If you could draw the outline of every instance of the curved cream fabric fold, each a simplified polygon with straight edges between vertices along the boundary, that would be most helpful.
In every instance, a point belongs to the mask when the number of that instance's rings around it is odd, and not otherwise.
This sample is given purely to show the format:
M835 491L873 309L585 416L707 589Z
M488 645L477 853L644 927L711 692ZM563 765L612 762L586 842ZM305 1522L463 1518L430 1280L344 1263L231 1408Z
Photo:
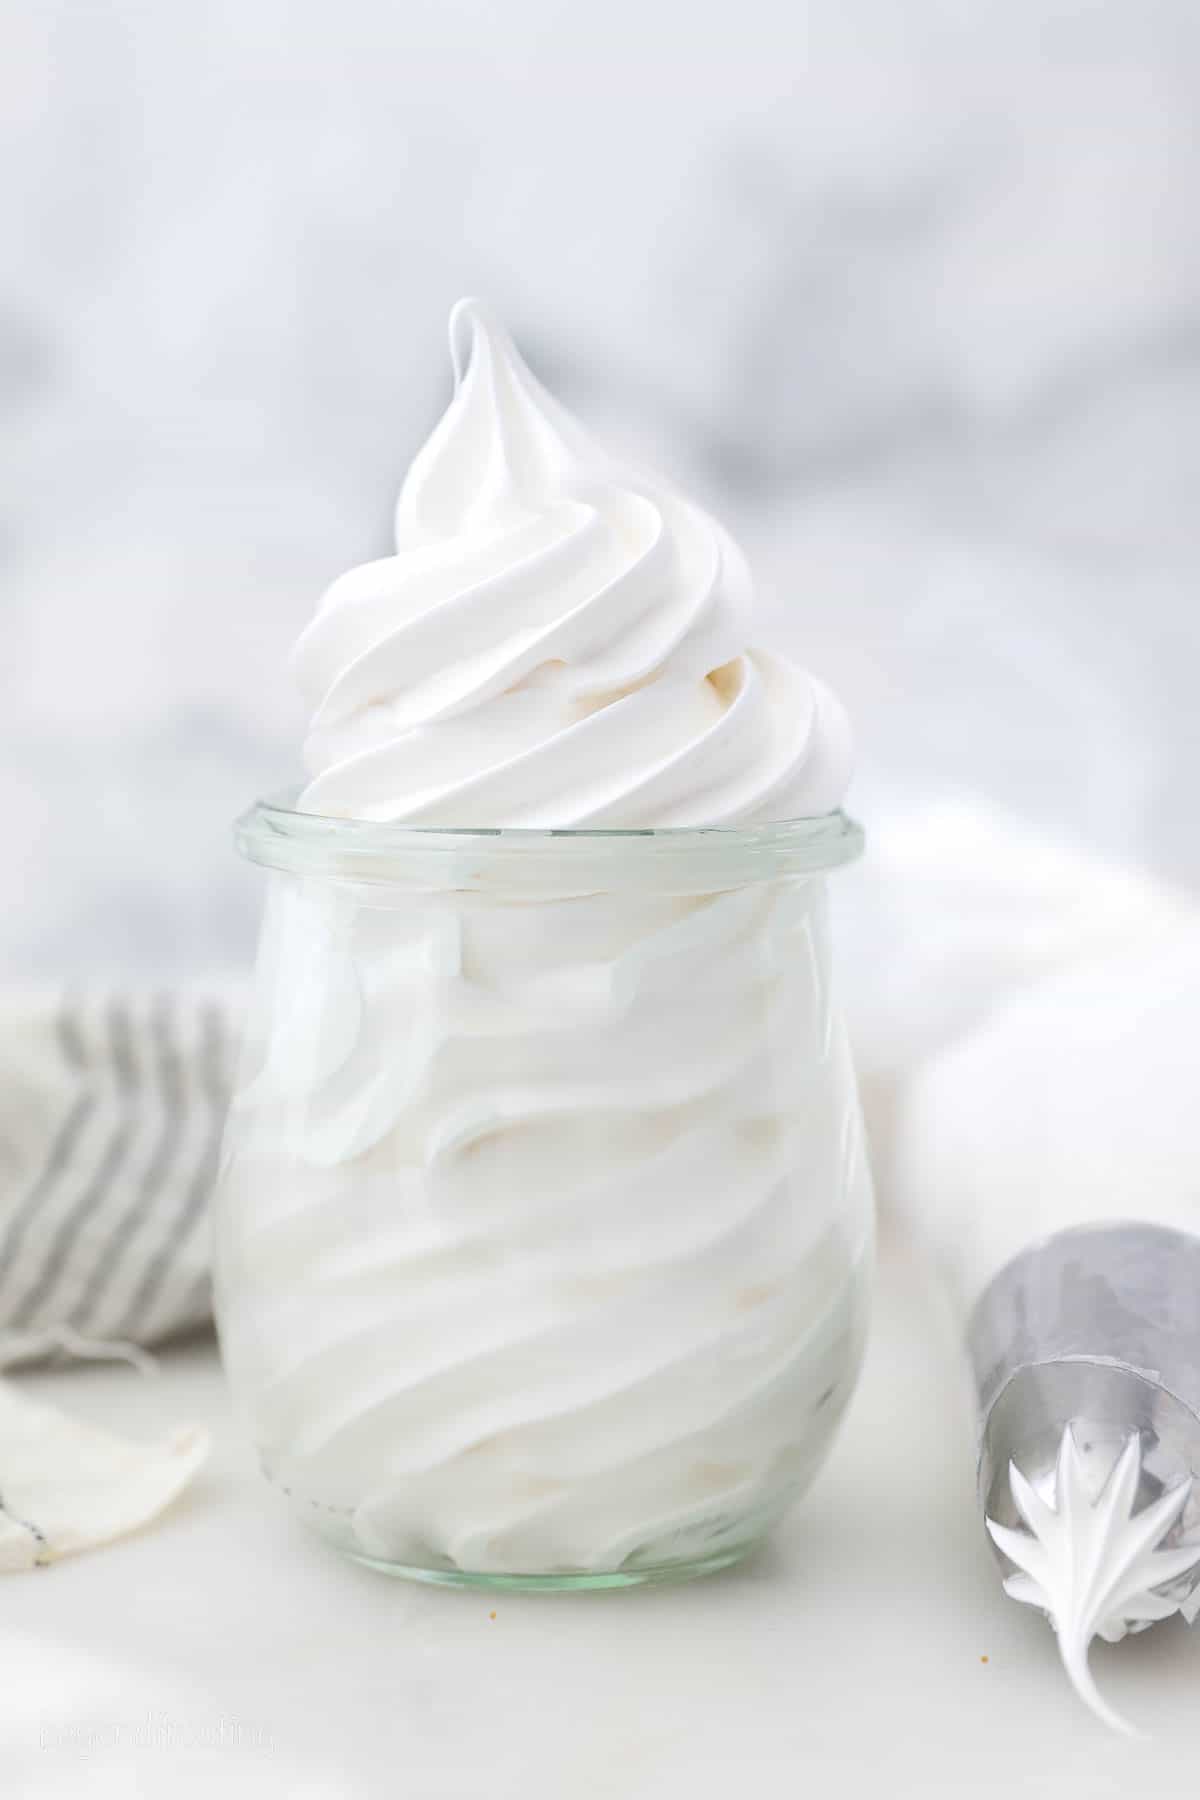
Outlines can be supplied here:
M131 1533L157 1515L184 1490L209 1453L208 1434L197 1426L182 1427L161 1443L145 1445L129 1442L29 1397L11 1383L0 1379L0 1573L39 1566Z

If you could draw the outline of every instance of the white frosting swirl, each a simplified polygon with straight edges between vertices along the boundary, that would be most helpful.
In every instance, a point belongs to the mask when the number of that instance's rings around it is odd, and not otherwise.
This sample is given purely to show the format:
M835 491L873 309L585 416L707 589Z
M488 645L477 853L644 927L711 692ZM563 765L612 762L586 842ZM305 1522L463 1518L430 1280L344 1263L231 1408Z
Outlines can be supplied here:
M478 301L463 300L449 320L457 392L411 469L396 507L396 555L355 568L333 583L294 651L294 673L314 713L305 758L313 777L301 801L306 810L332 815L457 827L626 827L710 825L820 814L839 804L849 775L850 735L842 708L825 686L779 657L746 647L752 583L744 557L718 522L664 483L608 457L532 376L500 325Z
M266 1468L311 1518L355 1553L410 1567L526 1575L674 1567L743 1550L816 1469L850 1390L862 1345L870 1232L868 1181L850 1063L830 1000L822 882L766 878L724 891L510 892L499 878L427 889L319 878L279 884L264 941L255 1075L233 1108L221 1194L217 1268L223 1348ZM406 481L397 512L397 554L336 581L296 650L296 671L315 708L304 807L322 814L463 827L688 826L825 812L840 800L849 758L844 715L822 687L781 660L744 648L750 576L721 527L665 486L612 463L537 384L483 308L464 301L450 321L458 392Z

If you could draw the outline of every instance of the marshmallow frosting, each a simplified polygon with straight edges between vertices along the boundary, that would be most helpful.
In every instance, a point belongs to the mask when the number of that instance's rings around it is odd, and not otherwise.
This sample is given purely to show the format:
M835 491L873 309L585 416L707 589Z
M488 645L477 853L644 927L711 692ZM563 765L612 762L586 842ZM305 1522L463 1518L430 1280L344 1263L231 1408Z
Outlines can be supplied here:
M716 892L678 882L582 892L560 867L560 840L523 844L526 866L551 870L547 891L514 890L487 868L485 837L477 873L438 884L279 876L270 898L242 1087L231 1114L219 1200L216 1273L223 1353L266 1471L311 1521L351 1553L403 1568L522 1578L667 1568L740 1553L815 1473L852 1388L863 1345L871 1238L870 1189L852 1068L830 987L824 882L759 876ZM304 808L322 815L446 826L704 825L827 811L839 800L849 761L844 715L824 688L777 658L744 648L750 582L743 559L718 524L667 488L609 461L534 380L485 308L464 301L450 322L458 392L402 490L395 555L336 581L296 650L295 667L314 707ZM646 846L616 841L613 868Z
M850 732L840 704L823 684L778 656L746 645L753 586L745 558L720 524L664 482L609 457L535 379L488 307L468 298L453 308L449 332L457 387L449 408L411 467L396 508L396 555L352 569L333 583L293 652L293 671L313 714L305 758L312 777L300 805L316 813L446 827L650 827L714 825L820 814L839 805L850 773Z

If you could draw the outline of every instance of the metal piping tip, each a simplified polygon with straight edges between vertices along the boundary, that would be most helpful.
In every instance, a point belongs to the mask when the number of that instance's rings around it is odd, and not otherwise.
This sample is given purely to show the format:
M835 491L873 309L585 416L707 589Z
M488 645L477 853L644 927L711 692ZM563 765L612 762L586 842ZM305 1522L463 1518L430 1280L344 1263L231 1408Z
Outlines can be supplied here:
M1087 1665L1088 1646L1096 1634L1113 1641L1179 1611L1191 1624L1200 1609L1200 1239L1160 1227L1119 1223L1064 1232L1029 1247L999 1271L977 1303L967 1329L981 1420L978 1477L981 1509L1012 1598L1042 1608L1056 1629L1063 1663L1080 1697L1114 1730L1132 1729L1101 1700Z

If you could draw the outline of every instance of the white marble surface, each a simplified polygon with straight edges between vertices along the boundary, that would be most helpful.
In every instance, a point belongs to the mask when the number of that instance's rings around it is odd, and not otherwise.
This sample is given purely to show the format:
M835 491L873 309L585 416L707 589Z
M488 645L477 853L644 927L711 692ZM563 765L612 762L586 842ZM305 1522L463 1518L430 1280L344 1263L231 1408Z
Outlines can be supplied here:
M131 1432L150 1433L186 1416L206 1420L218 1440L212 1463L183 1503L137 1539L3 1583L1 1770L21 1800L148 1794L256 1796L256 1800L374 1800L383 1793L432 1800L709 1797L740 1791L767 1800L803 1793L1110 1797L1194 1789L1200 1637L1175 1620L1138 1639L1093 1653L1104 1691L1154 1737L1140 1746L1107 1735L1068 1691L1048 1626L1001 1596L996 1568L973 1514L969 1435L925 1293L910 1265L888 1254L881 1270L878 1322L862 1386L826 1472L770 1546L740 1570L689 1587L585 1596L499 1596L420 1589L345 1563L291 1520L234 1437L212 1348L171 1356L158 1380L101 1369L31 1376L40 1392Z

